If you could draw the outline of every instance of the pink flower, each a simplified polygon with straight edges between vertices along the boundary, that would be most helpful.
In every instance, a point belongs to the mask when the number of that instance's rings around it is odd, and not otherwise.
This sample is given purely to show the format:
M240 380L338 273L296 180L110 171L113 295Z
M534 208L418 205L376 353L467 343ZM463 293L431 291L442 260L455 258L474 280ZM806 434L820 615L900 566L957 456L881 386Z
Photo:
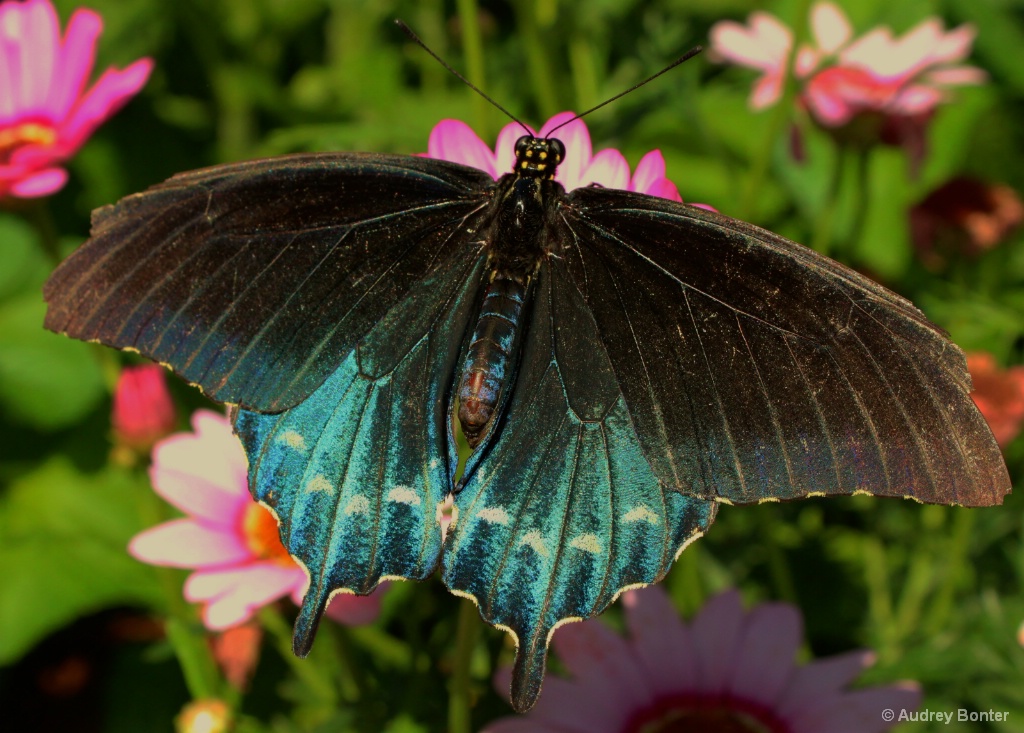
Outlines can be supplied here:
M726 592L710 600L689 626L682 622L662 589L653 586L623 594L629 638L623 638L595 619L562 627L554 636L552 645L571 678L549 677L536 707L526 716L504 718L484 728L487 733L635 733L658 730L728 731L755 730L770 733L875 733L891 727L883 719L883 710L914 710L920 703L921 692L914 683L851 690L846 687L873 659L869 652L852 652L797 666L795 659L802 637L799 609L785 603L764 603L745 613L737 591ZM507 679L494 680L499 689L508 689ZM508 676L503 670L495 678Z
M774 16L761 10L750 14L749 28L733 21L722 21L714 25L709 32L713 57L759 70L763 73L755 84L750 101L751 108L761 109L772 105L780 99L785 70L793 40L791 30ZM833 55L848 42L852 30L841 10L831 2L816 3L811 12L811 27L815 46L804 45L799 49L795 61L797 78L805 78L828 56Z
M62 41L57 13L49 0L0 3L0 196L37 197L52 194L64 185L68 174L60 165L76 153L97 127L128 101L145 84L153 65L150 59L140 59L123 70L107 69L91 89L84 90L93 65L96 41L102 29L101 17L91 10L79 9L71 17Z
M261 607L286 596L300 604L309 579L280 543L276 519L266 508L252 500L247 489L247 463L244 451L226 418L210 411L198 410L191 419L195 432L175 434L155 445L150 476L156 493L188 515L143 531L130 542L128 550L135 558L151 564L195 569L185 583L184 595L190 602L203 602L203 621L210 630L223 630L245 622ZM362 597L338 594L327 611L337 621L352 624L370 623L379 612L379 594Z
M676 185L665 177L665 161L659 150L651 151L642 158L632 176L626 158L618 150L606 149L594 154L588 129L582 120L574 120L557 131L556 137L563 142L566 150L565 160L558 168L554 178L568 190L596 183L608 188L629 190L682 202ZM509 123L499 133L495 149L491 150L466 123L456 120L443 120L433 128L429 140L427 157L459 163L486 171L495 179L513 170L515 141L526 133L517 123ZM575 116L572 112L562 112L548 120L535 135L543 138L552 130Z
M128 366L123 369L118 379L113 399L112 422L116 440L121 444L137 450L149 450L157 440L167 435L174 429L176 421L175 409L166 385L164 369L156 363L136 366Z
M970 353L967 358L968 367L973 383L972 398L988 423L999 445L1005 447L1019 434L1024 423L1024 366L1015 366L1004 370L999 367L991 353Z
M819 123L830 128L848 125L857 115L871 113L916 120L931 113L946 97L946 87L984 82L986 75L979 69L959 64L970 52L975 30L966 24L947 33L939 19L929 18L897 39L887 27L877 28L851 43L852 29L841 9L831 3L819 2L812 9L811 24L816 47L801 48L796 61L795 75L800 81L800 99ZM715 25L710 32L713 52L729 61L762 71L752 95L751 106L759 109L778 101L793 33L773 16L760 12L751 15L749 28L727 20Z

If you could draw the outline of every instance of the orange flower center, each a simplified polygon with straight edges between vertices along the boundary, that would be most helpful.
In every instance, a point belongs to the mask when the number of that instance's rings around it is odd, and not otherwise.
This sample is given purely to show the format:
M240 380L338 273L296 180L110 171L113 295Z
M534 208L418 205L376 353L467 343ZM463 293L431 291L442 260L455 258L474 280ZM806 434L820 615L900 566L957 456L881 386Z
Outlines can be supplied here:
M5 163L9 160L14 151L23 146L30 145L51 146L55 144L57 140L56 130L50 125L36 122L31 122L0 129L0 162Z
M271 513L263 506L254 502L247 507L242 520L242 530L248 547L261 559L273 560L282 564L289 564L293 562L290 556L280 540L279 530L277 521Z
M734 698L684 694L662 698L656 701L649 707L633 716L622 729L622 733L791 733L791 727L776 716L774 712L760 704Z

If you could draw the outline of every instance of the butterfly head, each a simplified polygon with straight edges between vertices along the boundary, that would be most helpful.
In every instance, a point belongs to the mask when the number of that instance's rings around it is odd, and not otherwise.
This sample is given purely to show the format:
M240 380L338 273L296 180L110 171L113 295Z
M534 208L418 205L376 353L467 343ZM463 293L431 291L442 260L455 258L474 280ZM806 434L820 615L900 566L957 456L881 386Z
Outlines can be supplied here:
M516 143L515 150L516 157L515 172L520 175L537 178L553 179L557 167L565 157L565 147L560 140L552 138L540 138L526 135L519 138Z

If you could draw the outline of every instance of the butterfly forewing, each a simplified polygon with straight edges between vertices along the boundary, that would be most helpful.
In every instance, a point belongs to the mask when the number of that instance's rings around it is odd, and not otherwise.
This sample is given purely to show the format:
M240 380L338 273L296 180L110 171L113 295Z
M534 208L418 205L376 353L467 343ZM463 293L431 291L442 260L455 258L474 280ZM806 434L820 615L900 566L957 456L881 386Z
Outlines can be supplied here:
M264 411L278 411L296 404L311 393L334 371L355 345L411 288L451 257L466 255L451 243L472 240L473 218L488 199L492 181L483 171L415 157L360 154L315 154L228 165L183 174L97 213L91 239L59 267L43 291L49 305L46 326L74 337L132 349L169 366L217 400Z
M845 267L768 232L712 212L623 191L591 188L574 190L559 211L562 250L549 266L564 269L581 293L595 319L648 461L662 481L687 494L741 503L823 494L874 493L948 504L992 505L1009 490L1009 478L990 430L969 396L970 382L963 353L907 301Z

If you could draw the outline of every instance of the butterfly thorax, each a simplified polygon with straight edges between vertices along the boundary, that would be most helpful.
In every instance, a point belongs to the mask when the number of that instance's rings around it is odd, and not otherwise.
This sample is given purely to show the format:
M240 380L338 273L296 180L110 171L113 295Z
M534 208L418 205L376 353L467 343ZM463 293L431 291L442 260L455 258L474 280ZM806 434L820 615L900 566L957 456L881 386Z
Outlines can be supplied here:
M524 136L517 141L515 170L499 180L491 214L491 222L486 231L485 244L488 254L488 282L460 380L458 417L464 434L471 447L479 445L491 428L514 378L522 332L521 319L534 276L547 254L547 218L554 209L550 202L564 195L564 188L554 180L555 170L565 155L561 141Z

